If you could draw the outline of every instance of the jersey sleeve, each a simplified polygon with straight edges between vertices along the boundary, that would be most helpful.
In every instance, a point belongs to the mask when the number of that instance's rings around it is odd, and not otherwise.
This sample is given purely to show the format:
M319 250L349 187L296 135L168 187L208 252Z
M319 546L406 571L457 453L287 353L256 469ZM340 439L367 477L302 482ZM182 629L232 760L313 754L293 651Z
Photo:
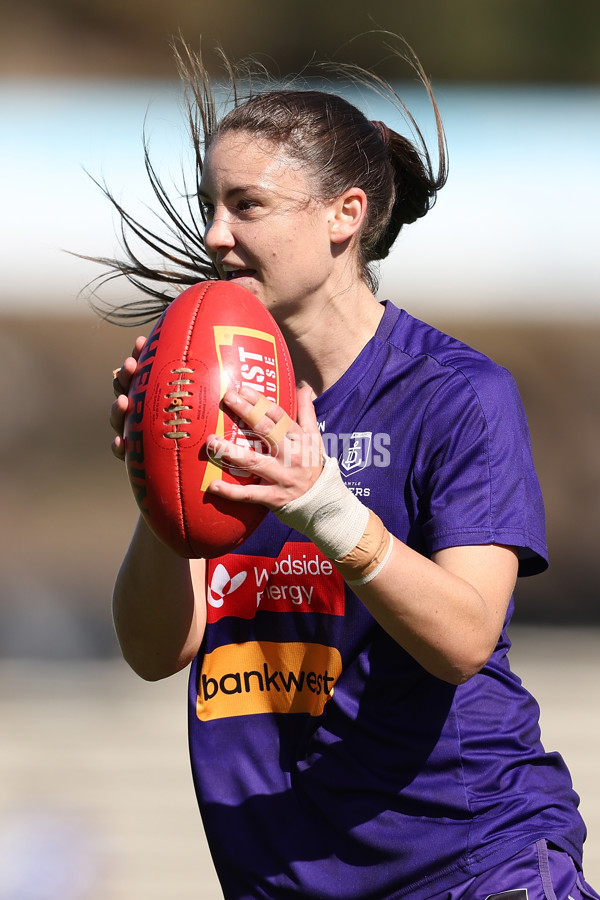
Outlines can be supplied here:
M519 555L519 575L530 575L543 571L547 566L544 507L540 486L534 466L528 425L518 389L510 373L487 360L468 369L452 369L448 377L429 401L420 433L415 467L422 531L429 554L453 546L497 543L515 547Z

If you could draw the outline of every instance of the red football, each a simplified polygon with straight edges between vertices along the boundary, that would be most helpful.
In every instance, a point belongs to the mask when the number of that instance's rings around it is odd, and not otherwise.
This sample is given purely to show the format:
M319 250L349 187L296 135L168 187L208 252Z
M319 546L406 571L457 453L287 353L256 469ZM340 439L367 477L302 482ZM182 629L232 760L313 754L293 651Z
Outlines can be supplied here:
M239 471L210 460L204 443L212 432L240 444L247 444L253 433L221 403L225 389L249 385L282 407L295 421L296 413L295 381L289 353L275 320L255 296L234 282L211 281L200 283L184 291L168 307L150 333L129 392L129 406L125 421L126 461L130 482L141 513L153 532L179 555L190 558L220 556L242 543L264 518L268 510L261 505L235 503L205 492L207 486L214 478L242 484L261 480L256 470Z

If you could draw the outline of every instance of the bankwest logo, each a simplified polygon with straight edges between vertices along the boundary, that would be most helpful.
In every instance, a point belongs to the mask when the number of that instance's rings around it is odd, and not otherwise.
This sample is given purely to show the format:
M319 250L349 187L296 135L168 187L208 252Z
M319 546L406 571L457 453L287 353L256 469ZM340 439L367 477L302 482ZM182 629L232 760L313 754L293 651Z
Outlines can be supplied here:
M344 615L345 607L344 581L330 560L326 559L310 542L288 542L277 559L239 554L232 554L219 560L209 561L208 570L208 621L213 623L224 616L235 616L246 619L254 618L257 609L274 612L307 612Z
M199 682L196 709L197 717L203 721L230 717L268 713L307 713L313 716L321 715L327 702L333 694L334 686L342 671L341 657L337 649L318 644L295 642L252 642L222 646L204 656Z

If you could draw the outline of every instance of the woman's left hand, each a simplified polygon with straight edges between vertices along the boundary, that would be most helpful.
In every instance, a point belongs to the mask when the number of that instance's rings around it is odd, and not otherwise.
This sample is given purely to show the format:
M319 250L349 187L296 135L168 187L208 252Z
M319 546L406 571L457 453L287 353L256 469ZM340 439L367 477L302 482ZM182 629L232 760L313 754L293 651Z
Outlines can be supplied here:
M297 422L293 422L281 407L272 403L256 422L253 412L257 403L264 396L246 386L238 393L228 390L222 399L235 415L252 428L264 444L264 452L226 440L214 434L207 437L207 449L211 457L221 460L232 468L260 474L262 481L258 483L239 484L216 480L209 485L208 491L233 501L261 504L276 511L306 493L322 472L324 449L313 405L314 391L308 386L302 386L297 393ZM285 434L281 435L282 427L286 428Z

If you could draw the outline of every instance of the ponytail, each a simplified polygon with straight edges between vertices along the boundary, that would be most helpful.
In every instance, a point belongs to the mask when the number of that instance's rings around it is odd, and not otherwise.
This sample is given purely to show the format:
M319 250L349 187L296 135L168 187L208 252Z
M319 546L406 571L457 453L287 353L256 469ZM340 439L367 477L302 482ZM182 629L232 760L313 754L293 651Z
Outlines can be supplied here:
M443 159L444 163L437 175L434 175L429 155L426 151L424 158L407 138L389 129L383 122L373 121L372 125L384 145L393 174L393 198L387 226L373 247L373 259L382 259L386 258L402 227L412 223L426 214L434 205L438 190L444 185L447 178L447 171L444 152Z

